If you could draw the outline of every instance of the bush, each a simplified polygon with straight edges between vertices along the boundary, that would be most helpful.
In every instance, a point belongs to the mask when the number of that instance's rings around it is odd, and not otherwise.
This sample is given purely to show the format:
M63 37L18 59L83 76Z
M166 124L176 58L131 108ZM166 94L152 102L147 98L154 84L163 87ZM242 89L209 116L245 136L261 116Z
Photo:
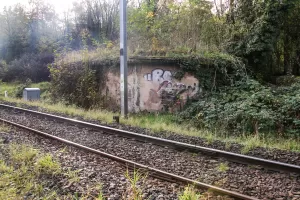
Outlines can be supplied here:
M234 130L235 134L254 132L256 133L263 132L277 131L282 134L284 132L289 133L293 133L293 135L300 130L300 84L296 83L290 87L286 88L281 87L277 88L273 88L265 86L254 80L250 79L246 81L237 82L233 87L225 88L219 92L211 94L206 98L194 103L183 112L179 114L179 120L192 119L194 123L198 126L209 128L219 127L228 131Z
M62 101L68 103L66 104L75 105L85 108L89 108L94 107L99 105L101 101L101 92L99 83L96 79L96 71L89 68L80 64L74 65L61 65L58 67L54 67L54 66L50 69L51 73L52 85L51 91L52 97L54 101Z
M13 61L9 63L6 69L5 73L3 73L2 78L4 82L19 81L24 82L27 80L25 79L30 79L34 82L49 81L49 77L50 73L48 68L48 64L53 62L54 58L53 54L24 54L21 58Z
M27 79L26 82L21 84L16 87L14 93L16 98L22 98L23 94L23 90L28 87L30 87L30 86L32 82L30 79Z
M4 60L0 60L0 79L1 81L7 69L7 65L5 61Z

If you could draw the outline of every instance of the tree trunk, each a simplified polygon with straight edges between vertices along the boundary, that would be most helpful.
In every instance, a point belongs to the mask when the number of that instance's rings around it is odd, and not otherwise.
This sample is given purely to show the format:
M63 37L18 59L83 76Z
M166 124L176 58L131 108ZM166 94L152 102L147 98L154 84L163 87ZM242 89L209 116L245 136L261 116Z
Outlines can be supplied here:
M284 74L287 75L292 75L292 70L293 72L290 58L289 45L290 47L290 39L288 35L285 36L284 45Z

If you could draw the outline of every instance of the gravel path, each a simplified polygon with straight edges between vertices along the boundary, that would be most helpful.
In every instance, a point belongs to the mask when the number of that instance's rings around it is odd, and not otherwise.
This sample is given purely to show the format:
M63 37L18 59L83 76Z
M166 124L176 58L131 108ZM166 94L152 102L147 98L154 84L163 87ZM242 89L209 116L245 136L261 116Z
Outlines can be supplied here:
M192 154L188 152L179 152L175 150L146 143L142 143L137 141L118 137L114 135L109 135L89 129L77 127L69 124L57 122L23 113L1 110L1 117L48 133L100 150L125 158L173 173L204 182L209 184L213 184L227 189L236 191L250 196L254 196L261 199L300 199L300 177L292 174L267 171L254 167L233 163L227 163L223 159L213 158L199 154Z

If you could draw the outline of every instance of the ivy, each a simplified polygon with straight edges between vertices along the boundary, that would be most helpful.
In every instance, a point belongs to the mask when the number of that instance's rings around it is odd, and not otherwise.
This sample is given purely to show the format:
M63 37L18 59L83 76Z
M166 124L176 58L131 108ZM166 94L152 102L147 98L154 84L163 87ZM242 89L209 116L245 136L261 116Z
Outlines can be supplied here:
M252 79L248 79L247 81L238 81L234 83L234 86L222 88L220 92L212 93L205 98L199 101L194 103L183 112L179 114L179 121L188 119L192 119L196 126L211 128L219 127L236 134L249 133L269 132L276 131L282 134L286 133L287 134L291 133L294 136L299 136L300 124L300 97L299 93L300 89L300 83L295 83L290 87L283 87L273 88L265 86Z
M247 75L245 67L242 61L238 58L227 54L220 54L222 53L214 54L204 53L202 54L193 54L186 56L178 55L174 55L174 59L176 60L180 67L183 72L187 72L193 74L199 81L202 88L207 91L218 90L218 88L222 87L226 85L232 85L234 81L246 79Z

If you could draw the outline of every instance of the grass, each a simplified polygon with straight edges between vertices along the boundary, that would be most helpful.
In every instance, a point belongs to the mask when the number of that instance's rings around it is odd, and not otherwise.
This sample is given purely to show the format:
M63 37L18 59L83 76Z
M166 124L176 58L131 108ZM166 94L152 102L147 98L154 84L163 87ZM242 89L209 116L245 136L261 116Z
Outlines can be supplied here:
M11 83L8 83L0 82L0 97L5 97L5 91L7 91L8 97L13 98L19 93L23 91L20 90L23 90L24 84L15 82ZM40 88L41 92L41 98L43 99L47 99L49 95L49 91L48 91L50 87L50 83L48 82L42 82L38 83L32 83L27 86L29 87L36 88Z
M6 150L3 146L1 152L3 152L7 155L7 159L0 159L0 199L15 200L20 199L24 199L25 196L32 195L38 197L43 197L43 199L57 199L57 195L45 188L46 183L38 179L44 172L40 170L40 167L46 168L48 174L54 175L54 172L57 172L57 168L52 165L56 165L54 160L47 155L43 155L35 149L29 146L25 145L21 145L11 144ZM47 160L47 162L40 162L44 160Z
M64 174L68 177L69 181L69 183L76 183L80 181L80 178L78 174L79 172L79 170L71 170L69 167L67 173Z
M5 83L1 82L0 85L0 96L2 97L6 96L4 94L6 90L8 94L8 96L13 97L15 96L16 92L15 92L17 87L21 84L15 83Z
M181 200L197 200L204 199L204 198L201 194L197 192L193 186L189 186L185 187L185 188L182 194L179 195L178 199Z
M189 124L179 124L175 122L175 116L168 114L130 114L128 119L120 118L120 123L126 125L145 128L157 133L164 132L169 133L177 133L183 135L200 137L206 139L207 144L210 144L217 140L224 141L227 149L231 146L232 143L238 143L244 146L240 152L245 154L256 147L262 147L271 149L274 148L291 151L300 151L300 139L288 139L281 137L277 137L271 134L251 135L230 136L227 134L223 134L217 131L212 131L204 129L200 130L195 128ZM67 115L74 118L81 117L86 120L96 120L110 124L113 123L113 116L119 114L103 110L96 109L86 110L73 106L67 106L61 103L52 104L45 101L33 102L26 102L20 99L12 98L5 98L0 95L0 100L8 101L17 104L18 107L24 104L31 106L36 106L41 109L45 109L51 112Z
M94 62L102 62L105 60L114 60L118 61L118 55L119 49L116 45L115 47L109 48L97 48L96 50L90 51L85 50L73 51L67 53L67 54L56 59L56 63L59 65L64 64L72 64L74 63L87 61Z
M9 132L11 129L11 127L6 125L7 124L2 123L4 124L0 124L0 132Z
M36 167L38 171L43 173L50 174L60 174L61 172L61 167L59 163L53 159L52 155L48 154L47 155L40 157L42 158L37 159L36 163Z
M229 168L229 167L227 163L220 163L218 167L217 168L218 171L221 172L225 172L230 169Z
M74 194L59 195L57 189L59 190L60 185L56 185L52 188L49 188L47 182L56 182L58 177L66 177L73 181L78 176L77 171L75 173L70 170L63 172L60 164L57 160L55 160L51 154L45 154L29 145L16 144L12 144L6 145L0 145L0 199L11 200L19 200L27 198L30 199L57 200L63 200L72 199L85 200L90 199L101 200L105 200L101 187L92 187L87 189L81 196ZM93 189L99 191L97 198L90 194Z
M125 176L127 180L129 183L129 187L127 187L127 189L124 195L123 194L123 199L132 200L142 200L143 198L143 183L145 180L147 176L139 172L139 170L134 170L132 174L131 175L127 169Z

